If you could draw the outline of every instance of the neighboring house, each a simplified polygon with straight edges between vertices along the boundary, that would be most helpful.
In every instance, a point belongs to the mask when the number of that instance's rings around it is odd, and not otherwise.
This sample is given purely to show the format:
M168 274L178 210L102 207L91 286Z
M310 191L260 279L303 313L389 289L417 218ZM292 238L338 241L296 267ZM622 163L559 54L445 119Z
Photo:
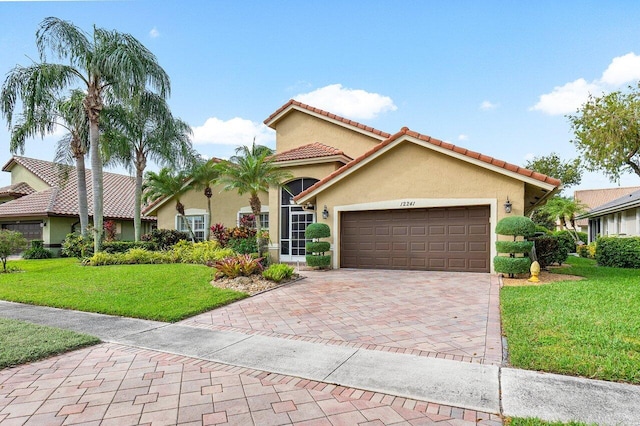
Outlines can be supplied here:
M578 201L587 206L588 209L591 210L638 190L640 190L640 186L634 187L619 187L602 189L576 190L574 193L574 200ZM576 220L576 225L577 231L587 232L589 219L585 218Z
M640 236L640 189L637 190L591 210L580 218L588 219L588 228L589 242L595 241L598 236Z
M0 228L20 231L29 240L44 240L45 248L58 249L67 234L80 230L76 171L74 167L25 157L13 156L1 170L11 173L11 185L0 189ZM104 219L115 221L119 240L134 240L133 224L134 196L135 182L133 177L104 172ZM86 174L90 223L92 212L91 171L87 169ZM150 231L156 220L152 217L143 217L143 233Z
M559 180L405 129L393 135L316 108L291 100L265 120L265 124L277 131L275 161L295 177L282 188L273 188L261 198L270 236L269 252L274 260L305 263L305 229L311 222L327 223L331 229L331 253L334 268L408 269L483 272L491 272L497 237L493 230L497 221L509 215L525 215L559 189ZM217 187L212 200L213 223L221 222L228 226L235 226L241 214L249 211L248 196L239 197L236 193L221 192ZM162 200L144 211L157 216L159 228L174 228L178 222L173 201ZM192 192L181 198L188 214L204 220L206 200L203 195Z

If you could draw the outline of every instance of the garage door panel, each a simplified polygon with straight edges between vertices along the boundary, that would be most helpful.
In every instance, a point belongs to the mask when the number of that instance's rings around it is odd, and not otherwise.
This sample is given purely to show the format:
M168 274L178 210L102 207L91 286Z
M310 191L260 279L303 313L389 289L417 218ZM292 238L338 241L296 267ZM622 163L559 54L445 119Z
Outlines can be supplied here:
M395 269L441 270L487 272L490 270L490 227L489 223L490 211L489 206L465 207L349 212L345 212L341 214L340 247L341 253L340 266L345 267Z

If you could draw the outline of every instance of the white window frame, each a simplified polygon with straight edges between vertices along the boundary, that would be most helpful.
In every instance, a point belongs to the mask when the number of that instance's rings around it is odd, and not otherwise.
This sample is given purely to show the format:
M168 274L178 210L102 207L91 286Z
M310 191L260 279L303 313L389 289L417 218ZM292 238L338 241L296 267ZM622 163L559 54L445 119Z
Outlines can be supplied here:
M207 226L209 219L209 214L196 211L190 211L186 210L185 213L184 219L189 221L194 234L197 241L206 241L209 236L209 230ZM189 234L189 231L188 229L180 229L180 224L182 223L181 219L182 215L175 215L175 229ZM203 225L201 229L196 229L195 224L196 219L202 217L202 223ZM189 235L189 239L191 236Z
M261 208L260 218L261 222L261 227L264 231L269 229L269 206L262 205ZM236 223L239 227L241 217L244 215L254 214L250 206L243 206L238 212L236 216ZM266 226L265 223L265 217L266 219Z

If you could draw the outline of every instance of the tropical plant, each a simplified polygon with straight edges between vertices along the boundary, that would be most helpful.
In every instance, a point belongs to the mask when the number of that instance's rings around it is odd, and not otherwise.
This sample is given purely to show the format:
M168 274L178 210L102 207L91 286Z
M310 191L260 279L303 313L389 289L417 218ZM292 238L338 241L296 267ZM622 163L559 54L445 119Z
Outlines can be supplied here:
M190 173L193 188L198 191L202 190L207 200L207 207L209 218L209 222L206 224L207 228L211 228L212 214L211 199L213 194L211 186L215 184L220 172L216 166L220 161L217 159L205 160L199 159L193 168Z
M287 264L279 263L277 264L272 264L266 269L262 272L262 276L267 279L278 283L286 279L290 279L293 275L295 269Z
M187 183L188 175L184 172L173 172L171 169L164 167L157 173L150 171L146 173L143 185L143 195L142 199L145 203L154 201L163 198L175 198L176 208L180 218L187 227L191 239L195 242L195 235L188 220L185 215L185 208L179 198L192 188Z
M84 235L77 233L71 233L66 235L66 236L62 243L61 256L66 257L75 257L80 259L93 255L93 234Z
M570 234L576 243L581 240L576 230L576 216L586 212L588 208L586 205L577 200L568 197L556 196L548 200L545 205L540 208L547 215L559 221L562 229L566 229ZM570 227L566 225L569 223Z
M167 96L170 90L169 78L152 53L131 35L94 27L92 34L88 34L70 22L53 17L43 19L36 33L36 43L41 61L26 67L18 65L7 74L0 96L0 108L10 127L17 101L22 100L25 121L30 121L35 113L47 107L53 94L74 88L81 89L84 93L83 105L89 122L89 134L92 175L94 238L95 252L100 250L103 227L103 164L100 150L99 129L101 112L106 101L133 98L149 85L163 97ZM66 63L47 63L48 53Z
M184 121L174 118L166 101L163 97L150 91L144 91L133 98L113 104L103 110L106 129L102 137L107 158L112 162L120 164L135 172L134 241L139 241L141 236L142 189L144 173L149 161L175 169L189 167L195 159L190 138L192 131L190 126Z
M212 266L216 269L215 278L219 279L224 277L232 279L241 276L249 276L261 272L263 268L261 262L262 258L253 258L251 255L245 254L228 257L215 262Z
M7 272L7 259L10 255L18 252L26 248L28 244L27 240L23 236L20 232L3 229L0 229L0 259L3 265L3 272Z
M31 240L31 247L26 250L22 255L23 259L48 259L53 257L53 253L49 250L44 248L44 240Z
M254 140L253 148L241 147L236 150L239 154L235 156L229 161L219 162L220 175L219 180L227 191L234 190L240 195L249 194L249 201L251 209L256 218L260 218L261 208L260 194L268 191L270 187L280 187L284 181L292 177L291 173L278 167L274 162L268 150L256 147ZM259 256L262 256L264 240L261 231L261 220L256 220L257 239Z

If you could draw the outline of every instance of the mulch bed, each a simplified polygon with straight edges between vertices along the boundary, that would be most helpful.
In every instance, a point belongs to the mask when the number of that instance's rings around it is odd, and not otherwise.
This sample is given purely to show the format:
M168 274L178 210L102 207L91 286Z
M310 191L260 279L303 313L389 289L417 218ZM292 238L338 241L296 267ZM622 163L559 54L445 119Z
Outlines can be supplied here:
M227 278L223 278L211 281L212 286L225 289L229 289L249 294L251 296L261 293L286 285L304 278L297 274L295 274L288 280L284 280L278 283L265 279L259 274L255 274L249 277L238 277L233 279Z

